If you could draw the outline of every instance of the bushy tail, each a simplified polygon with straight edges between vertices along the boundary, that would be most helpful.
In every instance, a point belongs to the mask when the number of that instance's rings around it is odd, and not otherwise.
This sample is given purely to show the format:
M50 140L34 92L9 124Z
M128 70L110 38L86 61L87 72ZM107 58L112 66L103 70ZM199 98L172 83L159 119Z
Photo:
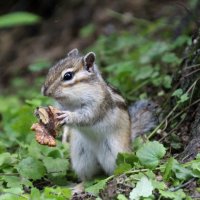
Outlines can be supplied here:
M129 107L129 113L131 117L131 137L133 141L137 136L150 132L152 129L156 127L159 122L159 117L158 115L160 111L159 105L149 100L141 100L136 102Z

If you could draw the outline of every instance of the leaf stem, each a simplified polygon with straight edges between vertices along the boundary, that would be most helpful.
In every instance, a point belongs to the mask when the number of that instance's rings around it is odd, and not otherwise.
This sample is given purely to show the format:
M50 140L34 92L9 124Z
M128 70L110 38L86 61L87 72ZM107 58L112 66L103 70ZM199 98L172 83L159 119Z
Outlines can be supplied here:
M173 188L170 188L169 191L174 192L180 189L185 187L196 179L197 178L191 178L189 181L185 182L185 183Z
M19 173L0 173L0 176L19 176Z
M151 137L155 135L155 134L165 122L168 118L172 115L179 105L180 104L176 104L176 105L164 119L165 120L161 120L163 121L151 132L151 134L147 137L148 141Z

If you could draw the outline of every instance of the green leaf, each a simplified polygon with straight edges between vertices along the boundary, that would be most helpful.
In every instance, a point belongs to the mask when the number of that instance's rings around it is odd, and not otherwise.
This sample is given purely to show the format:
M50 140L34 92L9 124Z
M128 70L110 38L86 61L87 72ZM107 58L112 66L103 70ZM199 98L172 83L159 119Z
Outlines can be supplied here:
M170 89L171 87L172 80L171 76L167 75L166 74L163 78L162 84L166 89Z
M22 160L17 166L18 167L16 167L19 173L22 177L29 178L34 180L42 178L45 175L46 171L46 170L42 162L33 158L34 157L27 157L27 158Z
M181 96L179 102L181 103L186 102L189 98L188 94L186 93L182 95Z
M11 187L13 188L9 188L3 189L3 192L8 193L19 195L23 194L23 192L24 192L22 188L18 187Z
M8 192L9 193L5 193L1 194L0 199L1 200L25 200L25 197L20 196L17 194L12 194Z
M55 188L46 187L44 191L44 196L45 198L43 199L47 199L51 198L49 199L64 200L69 199L71 198L71 194L72 194L70 189L68 188L63 188L59 187Z
M28 104L36 107L41 106L42 102L40 99L34 99L28 100L28 99L24 101Z
M194 173L196 177L197 176L199 179L200 177L200 162L196 163L192 163L191 167L193 171L193 175Z
M104 179L97 182L97 183L93 185L86 188L85 191L91 193L95 195L98 195L99 191L105 187L108 180L109 179Z
M176 64L175 65L180 63L180 59L177 57L175 53L167 52L169 53L164 54L163 58L162 56L162 61L166 63L172 64Z
M200 162L200 154L199 152L196 156L196 160L199 160Z
M169 49L169 45L165 42L163 42L157 41L159 42L154 41L151 46L152 47L147 50L146 51L144 54L140 55L140 61L143 65L144 64L151 62L154 59L156 58Z
M23 177L19 177L21 178L20 183L21 184L26 186L27 187L32 188L33 186L32 182L28 179Z
M33 108L29 106L25 105L21 107L13 114L11 116L13 115L12 119L8 127L8 131L14 131L16 134L17 135L22 138L25 137L22 135L28 135L26 134L30 132L30 128L33 122L34 122L33 113Z
M159 164L160 160L164 156L166 151L163 145L156 141L152 142L148 142L141 147L136 153L137 156L142 165L149 168L154 168Z
M0 112L5 113L6 113L6 111L10 109L11 105L12 106L20 105L20 100L15 96L11 96L11 95L9 96L0 96Z
M153 188L160 190L164 190L168 188L167 187L165 183L163 181L151 180L151 182L153 186Z
M123 164L119 164L116 168L114 172L115 175L119 175L133 168L132 167L130 164L126 163L121 163Z
M118 166L119 165L125 163L127 163L131 165L131 166L135 165L133 164L138 161L138 160L134 153L118 153L117 160L116 162Z
M0 200L26 200L28 199L27 195L23 194L25 192L20 188L17 187L13 188L3 189L3 191L4 192L0 193Z
M89 24L85 26L80 30L80 36L84 38L91 36L94 32L95 30L95 25L93 24Z
M164 177L163 175L164 180L168 181L171 176L173 166L174 162L174 157L173 159L172 157L168 159L164 172Z
M36 15L26 12L15 12L1 16L0 17L0 28L10 27L22 25L31 25L39 22L40 21L40 17Z
M0 156L0 166L6 165L10 165L14 162L16 161L15 156L10 154L11 153L6 152L5 153L1 153Z
M21 185L20 181L21 183L20 177L16 176L3 176L3 180L7 183L7 187L10 188L15 187L19 187L19 185ZM21 187L22 189L22 186Z
M119 153L117 157L117 162L116 160L117 166L115 170L114 174L117 175L124 173L126 171L130 170L138 160L138 159L134 153Z
M38 72L45 69L50 68L48 67L52 64L47 60L37 60L36 62L31 64L32 65L28 65L30 66L28 67L31 72Z
M32 188L31 190L30 199L33 200L37 200L41 199L40 196L41 198L40 191L36 188Z
M179 98L179 99L178 103L182 103L188 100L189 98L188 93L184 93L183 95L183 90L182 89L178 89L174 91L172 95L173 96L175 96Z
M172 96L179 97L181 97L182 93L183 95L183 90L179 88L180 89L175 90L172 94Z
M136 137L132 143L132 148L134 151L135 153L144 143L144 141L142 137Z
M64 156L65 160L66 158L64 155L63 157L63 153L59 147L56 149L55 148L50 151L47 155L48 157L57 158L63 158Z
M44 165L46 168L48 173L53 173L54 175L63 174L61 175L66 175L66 172L69 167L69 163L67 159L47 157L46 156L43 160Z
M180 164L174 159L172 170L175 174L176 176L179 180L187 180L192 177L194 176L191 169L186 168L184 167Z
M128 200L123 194L119 194L117 197L117 200Z
M182 189L179 190L175 192L167 191L165 191L159 190L159 194L160 193L162 197L169 199L178 200L184 200L186 196Z
M65 198L65 200L67 199L71 199L72 193L71 189L67 188L60 188L61 193Z
M136 186L130 193L130 197L129 195L130 200L139 200L141 196L142 197L150 197L148 196L152 195L152 193L153 189L154 189L150 180L147 180L149 179L145 176L143 177L142 177L140 181L138 181Z
M152 66L144 66L142 67L141 67L137 73L137 74L135 78L136 81L141 80L143 80L152 76L153 70Z
M130 176L130 179L133 185L143 177L148 175L145 174L140 172L139 173L133 174ZM149 177L148 176L148 178L149 178Z
M180 35L171 45L171 49L178 48L176 47L180 47L185 44L189 42L191 39L188 35ZM192 2L191 0L190 2Z

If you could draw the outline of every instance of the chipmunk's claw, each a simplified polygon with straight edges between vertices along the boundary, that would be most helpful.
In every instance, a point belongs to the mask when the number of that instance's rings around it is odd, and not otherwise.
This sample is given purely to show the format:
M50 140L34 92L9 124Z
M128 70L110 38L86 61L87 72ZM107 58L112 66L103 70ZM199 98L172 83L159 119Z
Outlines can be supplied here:
M63 125L67 123L65 122L69 121L67 119L69 118L69 114L68 111L60 111L60 112L56 114L59 115L55 118L59 120L60 125Z

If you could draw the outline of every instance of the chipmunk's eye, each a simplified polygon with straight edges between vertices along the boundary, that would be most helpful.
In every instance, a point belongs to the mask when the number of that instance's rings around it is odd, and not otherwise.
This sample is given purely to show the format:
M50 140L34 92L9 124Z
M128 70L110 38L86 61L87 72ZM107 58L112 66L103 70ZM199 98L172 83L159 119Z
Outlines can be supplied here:
M72 79L74 74L73 72L66 72L63 77L63 81L67 81Z

